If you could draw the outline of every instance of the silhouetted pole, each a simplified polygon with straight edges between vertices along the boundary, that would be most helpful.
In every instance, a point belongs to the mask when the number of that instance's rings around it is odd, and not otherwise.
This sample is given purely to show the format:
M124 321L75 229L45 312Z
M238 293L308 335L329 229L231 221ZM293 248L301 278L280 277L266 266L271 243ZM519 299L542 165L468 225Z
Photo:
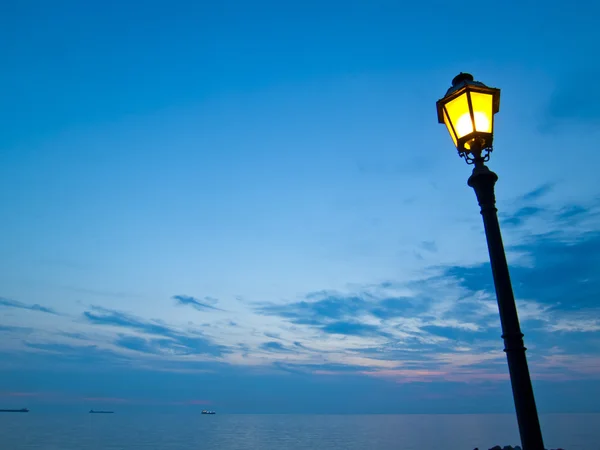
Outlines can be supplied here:
M499 310L504 343L504 351L506 352L521 441L524 450L544 450L543 440L529 371L526 356L526 351L520 326L497 214L494 186L499 177L485 165L480 153L475 158L473 171L468 181L468 185L474 189L481 209Z

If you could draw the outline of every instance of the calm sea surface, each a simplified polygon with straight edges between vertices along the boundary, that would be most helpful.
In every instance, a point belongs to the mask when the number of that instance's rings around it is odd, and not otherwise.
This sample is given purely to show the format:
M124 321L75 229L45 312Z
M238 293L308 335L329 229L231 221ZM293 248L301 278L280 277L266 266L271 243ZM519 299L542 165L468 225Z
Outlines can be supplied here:
M26 414L0 414L0 446L1 450L40 449L46 450L155 449L174 450L187 449L242 450L246 449L283 450L359 450L471 450L475 447L487 449L497 444L505 445L518 443L518 435L513 415L370 415L366 416L300 415L218 415L212 416L164 414L117 414L110 415L30 413ZM547 448L563 447L567 450L600 450L600 414L566 415L542 415L542 424Z

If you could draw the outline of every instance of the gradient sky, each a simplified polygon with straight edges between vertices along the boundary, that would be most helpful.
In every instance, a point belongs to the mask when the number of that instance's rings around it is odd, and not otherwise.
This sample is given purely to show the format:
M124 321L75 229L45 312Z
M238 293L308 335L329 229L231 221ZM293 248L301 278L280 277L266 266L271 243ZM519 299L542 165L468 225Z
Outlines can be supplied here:
M0 24L0 405L126 408L164 406L210 407L225 412L510 412L513 407L483 228L474 194L466 184L470 169L458 156L444 127L437 123L435 105L458 72L467 71L486 84L503 89L491 167L500 175L496 195L539 408L543 412L597 411L600 394L600 190L598 186L600 119L599 5L592 1L524 1L480 2L467 8L454 2L345 1L98 2L22 0L3 4Z

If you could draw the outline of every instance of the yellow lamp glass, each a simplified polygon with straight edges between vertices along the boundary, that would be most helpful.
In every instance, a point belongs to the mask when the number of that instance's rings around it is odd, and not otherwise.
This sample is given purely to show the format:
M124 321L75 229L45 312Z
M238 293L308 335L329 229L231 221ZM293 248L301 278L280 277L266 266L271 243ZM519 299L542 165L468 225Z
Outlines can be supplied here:
M485 93L474 92L470 92L470 96L475 120L475 128L477 132L492 133L493 113L493 95Z
M451 134L455 133L455 141L473 132L473 125L471 119L468 97L468 93L464 92L463 94L445 104L445 106L447 117L449 118L450 124L446 124Z
M457 146L458 145L456 136L453 130L453 127L447 113L448 112L444 110L444 122L446 125L448 129L455 146Z
M491 147L493 139L494 115L498 112L500 91L486 86L482 83L473 81L472 75L467 74L461 74L453 80L453 86L444 98L440 99L437 103L439 122L445 124L454 143L460 154L475 151L475 146L480 149Z

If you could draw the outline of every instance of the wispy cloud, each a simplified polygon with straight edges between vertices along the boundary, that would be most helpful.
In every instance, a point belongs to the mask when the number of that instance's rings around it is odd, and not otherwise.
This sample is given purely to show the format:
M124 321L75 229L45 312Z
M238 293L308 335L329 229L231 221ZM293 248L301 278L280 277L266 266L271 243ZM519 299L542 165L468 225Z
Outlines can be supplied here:
M14 326L0 325L0 332L17 333L31 333L33 330L33 328L27 327Z
M27 350L35 353L35 357L36 365L40 367L62 367L67 366L71 369L83 369L96 367L99 365L103 367L119 365L130 363L131 359L126 356L106 348L102 348L98 345L94 344L90 345L72 345L53 342L31 342L25 341L24 345ZM13 357L14 360L22 364L30 364L28 357L26 352L19 352L18 357Z
M0 391L0 398L15 399L31 399L31 401L38 401L57 403L74 403L79 405L84 401L92 406L97 404L110 405L160 405L167 406L171 405L176 406L209 405L213 402L209 400L203 399L193 399L176 401L170 400L160 400L147 398L116 396L88 395L75 395L64 392L22 392Z
M57 342L41 342L33 338L20 336L27 350L57 357L74 364L104 363L111 361L135 361L142 367L182 373L198 373L230 367L326 375L341 373L414 382L419 376L431 380L458 380L457 373L469 380L492 380L505 373L498 311L489 263L468 265L449 265L429 268L422 276L411 281L390 281L360 285L350 285L342 291L325 289L308 293L291 301L244 303L245 310L224 318L222 314L207 314L202 328L174 325L164 321L147 319L117 310L94 306L82 313L86 323L94 325L103 341L101 346L89 345L96 340L75 330L56 334ZM600 327L595 299L600 295L600 234L578 226L595 214L593 205L536 206L536 202L551 188L548 184L525 195L529 203L519 200L508 217L518 218L510 232L519 236L516 244L507 245L511 258L511 274L532 363L542 371L535 376L559 377L548 365L537 365L552 347L558 346L571 355L593 351L590 339L599 337ZM207 312L216 310L217 300L207 297L201 299L180 295L172 298L179 304ZM542 215L550 226L546 233L526 234L523 220ZM425 242L422 247L434 251L434 246ZM593 368L589 366L585 376L590 377ZM575 370L570 376L575 377L582 373ZM17 333L8 328L3 333Z
M580 205L570 205L561 209L556 217L560 220L571 220L578 217L582 215L588 214L590 213L590 209Z
M150 338L134 336L121 336L114 342L118 347L143 353L156 354L186 355L195 354L206 354L216 356L220 356L229 351L226 347L215 343L198 331L182 332L156 321L147 321L119 311L94 306L92 311L84 311L84 316L88 321L96 325L114 326L139 332L148 335L160 336L160 338Z
M530 202L538 200L545 196L549 193L554 189L555 185L554 183L545 183L526 193L522 197L522 201Z
M503 221L504 224L517 226L521 225L529 218L537 216L546 211L542 208L534 206L524 206L511 214L505 219Z
M418 311L424 311L428 302L426 298L422 303L412 297L378 296L366 291L356 293L348 295L326 291L311 293L306 296L306 300L285 304L270 304L259 306L256 311L260 314L279 316L295 324L317 326L324 327L338 321L359 316L363 314L371 314L380 318L402 317Z
M361 354L360 366L365 374L371 373L377 361L387 360L395 364L385 370L410 379L410 371L424 370L433 377L451 378L458 371L468 379L497 379L498 369L503 375L503 355L501 351L500 326L491 270L488 262L476 265L438 267L434 275L408 283L390 282L366 286L345 294L325 290L308 294L302 300L281 304L262 304L255 309L258 314L277 317L299 328L319 332L324 344L330 342L335 351L325 357L331 362L339 354ZM594 299L600 295L600 233L573 230L565 235L564 220L579 221L593 211L587 207L564 207L551 210L525 205L513 213L514 218L525 218L543 214L561 233L550 232L540 235L525 236L520 243L508 248L527 257L510 264L521 318L534 355L543 355L550 335L560 333L597 335L600 325ZM539 199L551 189L551 185L544 185L524 196L531 201ZM351 338L351 341L339 341L338 338ZM345 347L337 347L340 342L345 342ZM547 373L538 376L556 377Z
M271 341L261 344L260 347L261 349L266 351L273 352L291 352L292 350L286 347L279 342L275 341Z
M600 309L587 314L583 314L578 317L566 318L558 318L550 323L548 325L550 331L568 332L592 333L600 331Z
M0 296L0 307L13 308L35 311L56 315L59 315L54 309L36 304L27 304L17 301L1 297Z
M434 253L438 251L436 243L433 241L423 241L420 246L422 249L430 252Z
M378 336L385 335L378 326L358 322L342 321L336 321L323 326L322 329L325 333L345 335L362 336Z
M41 397L45 395L44 393L36 392L0 392L0 397L21 397L25 398L32 397Z
M86 311L82 314L90 323L98 325L107 325L132 329L150 334L167 335L171 334L171 329L163 324L153 321L145 321L134 316L118 311L96 306L92 306L92 311Z
M218 301L218 300L212 297L204 297L202 301L192 296L180 295L176 295L172 297L176 302L177 306L178 305L190 306L199 311L215 310L216 311L223 311L223 310L214 306Z
M600 293L600 232L591 232L582 234L572 240L566 240L561 236L540 236L526 241L511 248L528 255L529 260L527 265L512 264L511 273L515 287L515 291L524 298L537 300L543 303L552 304L558 309L569 310L593 307L597 306L596 299Z

